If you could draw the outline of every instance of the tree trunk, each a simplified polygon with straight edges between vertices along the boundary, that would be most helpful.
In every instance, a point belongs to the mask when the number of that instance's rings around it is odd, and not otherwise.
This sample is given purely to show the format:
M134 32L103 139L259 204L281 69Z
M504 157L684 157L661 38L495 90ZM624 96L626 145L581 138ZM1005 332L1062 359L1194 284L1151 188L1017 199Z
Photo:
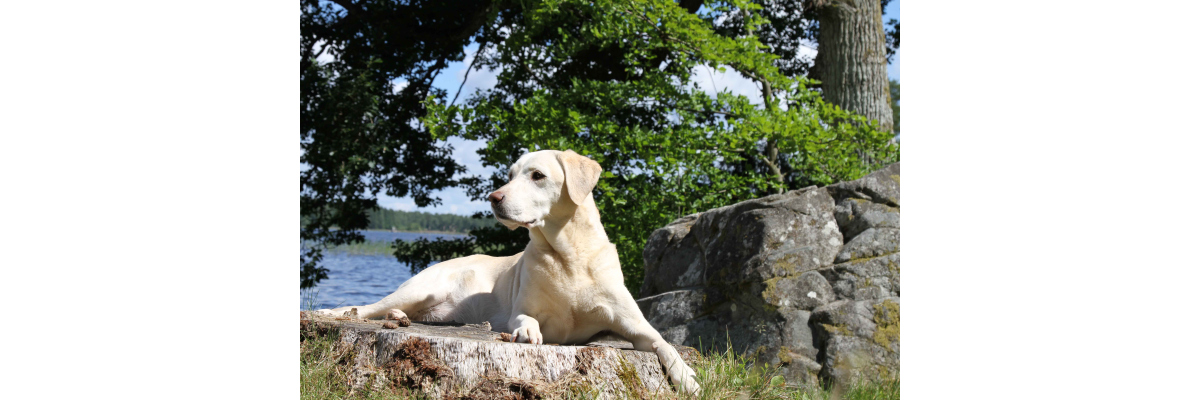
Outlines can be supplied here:
M889 95L889 83L887 77L886 42L879 0L827 0L816 2L819 20L817 67L824 99L828 102L864 116L868 119L878 121L881 131L893 132L892 110Z
M309 312L301 312L301 340L331 334L340 339L341 351L347 354L346 372L354 390L370 387L378 390L397 385L421 392L433 398L500 398L513 395L520 398L559 398L572 391L592 392L602 399L621 398L649 398L672 395L674 391L655 353L633 350L631 343L610 337L596 337L589 344L578 346L537 345L501 341L501 334L490 330L487 324L474 325L412 322L410 326L391 329L382 326L385 321L332 318ZM675 346L686 361L693 362L699 354L693 348Z

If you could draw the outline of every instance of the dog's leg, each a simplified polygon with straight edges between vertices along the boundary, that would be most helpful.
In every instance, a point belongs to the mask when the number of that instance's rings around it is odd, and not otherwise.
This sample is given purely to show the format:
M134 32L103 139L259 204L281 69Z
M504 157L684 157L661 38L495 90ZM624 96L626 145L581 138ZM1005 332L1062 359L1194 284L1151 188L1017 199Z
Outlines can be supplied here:
M540 329L540 325L537 320L530 316L523 314L519 314L509 320L509 326L515 327L513 337L513 342L525 342L533 344L543 344L544 342Z
M678 388L680 392L695 395L699 395L699 386L695 379L695 372L683 359L676 349L669 343L663 339L659 333L643 318L631 318L630 324L623 323L617 332L621 333L634 344L635 349L642 351L648 351L656 353L661 363L666 367L669 378Z
M340 316L356 307L358 318L369 319L383 319L391 309L396 309L408 315L417 315L430 308L449 299L451 289L438 284L438 274L426 274L422 273L408 280L395 291L378 302L369 305L340 307L330 310L317 310L323 313L334 316Z
M357 307L357 318L368 319L383 319L391 309L399 310L405 317L409 314L417 314L441 302L440 297L433 294L422 294L405 293L405 287L377 302L369 305L340 307L330 310L319 310L319 312L334 316L341 316L347 311Z

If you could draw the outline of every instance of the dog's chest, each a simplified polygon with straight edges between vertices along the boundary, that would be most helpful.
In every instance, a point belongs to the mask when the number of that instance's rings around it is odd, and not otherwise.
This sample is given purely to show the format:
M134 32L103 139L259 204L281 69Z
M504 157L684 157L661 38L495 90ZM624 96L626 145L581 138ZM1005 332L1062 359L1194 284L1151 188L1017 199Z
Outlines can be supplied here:
M607 322L613 318L611 307L605 304L604 297L595 292L595 288L576 287L570 290L554 293L546 293L543 301L539 303L538 311L535 316L541 326L543 333L548 339L558 343L570 343L585 340L608 326Z
M606 292L589 265L576 265L572 268L563 268L562 260L557 257L546 257L538 260L529 271L527 288L538 295L525 297L525 303L520 308L533 311L532 316L538 320L542 332L548 342L559 343L574 343L584 341L600 331L608 328L613 318L612 295Z

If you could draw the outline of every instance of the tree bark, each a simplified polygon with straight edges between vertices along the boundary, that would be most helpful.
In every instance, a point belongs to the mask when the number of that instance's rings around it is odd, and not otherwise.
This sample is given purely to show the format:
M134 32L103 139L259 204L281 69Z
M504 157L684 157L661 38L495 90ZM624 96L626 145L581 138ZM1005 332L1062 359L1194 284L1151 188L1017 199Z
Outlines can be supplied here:
M601 399L670 396L674 391L655 353L634 350L630 342L611 337L597 337L584 346L537 345L501 341L502 334L491 331L487 324L476 325L412 322L410 326L391 329L382 326L385 321L336 319L310 312L301 312L301 338L334 333L352 357L346 366L351 385L357 390L366 387L379 389L398 384L421 392L433 398L495 398L497 389L505 395L510 390L545 398L557 398L576 387L585 391L595 390ZM693 348L675 346L687 362L694 362L698 354Z
M886 67L886 40L879 0L827 0L814 2L817 8L819 25L818 38L818 54L815 61L824 99L828 102L864 116L868 119L878 121L881 130L889 132L893 131L892 113Z

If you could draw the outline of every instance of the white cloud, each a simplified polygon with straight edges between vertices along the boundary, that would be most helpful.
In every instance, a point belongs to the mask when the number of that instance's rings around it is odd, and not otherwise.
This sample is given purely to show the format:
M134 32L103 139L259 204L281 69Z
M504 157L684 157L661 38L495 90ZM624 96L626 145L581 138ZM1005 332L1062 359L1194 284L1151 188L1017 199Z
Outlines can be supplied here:
M715 97L718 91L729 90L732 94L746 96L752 104L762 105L761 89L757 83L728 66L724 66L725 72L703 65L698 65L692 69L691 81L698 84L703 91L710 96ZM816 56L818 50L808 47L801 47L798 52L800 56L812 58Z
M483 166L479 156L476 151L486 146L486 141L480 140L467 140L456 137L448 139L449 144L455 147L452 156L456 163L465 166L467 170L465 174L460 174L455 177L460 178L464 176L478 175L487 178L497 169ZM442 198L443 202L441 206L431 207L423 211L439 213L450 213L464 215L468 215L483 211L490 211L490 206L486 201L470 199L463 189L455 187L436 192L438 196Z
M742 95L748 98L752 104L762 104L761 91L757 83L731 68L726 66L724 73L707 66L699 65L692 69L691 81L698 84L703 91L711 97L715 97L718 92L727 90L736 95Z
M326 49L323 52L317 55L317 59L318 63L324 64L335 60L334 50L332 46L324 48ZM314 44L313 52L321 51L322 47L326 47L325 46L326 41L320 40Z
M441 205L418 208L411 197L398 198L379 193L377 197L381 207L395 210L412 211L420 211L432 213L447 213L468 216L480 211L490 211L490 205L485 201L471 199L462 188L455 187L436 191L432 194L442 200ZM487 145L485 141L472 141L454 137L447 141L455 148L451 155L455 162L466 167L467 173L456 175L456 178L473 175L480 175L488 178L495 168L485 168L482 164L479 156L475 151Z
M432 206L419 209L418 211L433 213L447 213L468 216L480 211L490 211L490 205L485 201L478 201L470 199L461 188L454 187L443 190L437 191L433 194L442 199L442 204L438 206Z
M818 51L814 47L802 46L798 50L798 56L805 57L812 59L816 57ZM811 45L815 46L815 43Z
M454 149L452 156L455 162L466 167L467 171L466 176L473 175L482 175L486 176L495 171L495 168L486 168L483 166L477 151L483 148L487 145L486 141L480 140L468 140L457 137L451 137L448 142ZM465 175L460 175L456 177L461 177Z
M408 86L409 82L400 78L396 78L398 79L392 81L392 93L394 94L399 92Z
M392 197L381 193L378 197L378 203L380 207L393 210L410 211L416 209L415 203L407 198L403 199Z

